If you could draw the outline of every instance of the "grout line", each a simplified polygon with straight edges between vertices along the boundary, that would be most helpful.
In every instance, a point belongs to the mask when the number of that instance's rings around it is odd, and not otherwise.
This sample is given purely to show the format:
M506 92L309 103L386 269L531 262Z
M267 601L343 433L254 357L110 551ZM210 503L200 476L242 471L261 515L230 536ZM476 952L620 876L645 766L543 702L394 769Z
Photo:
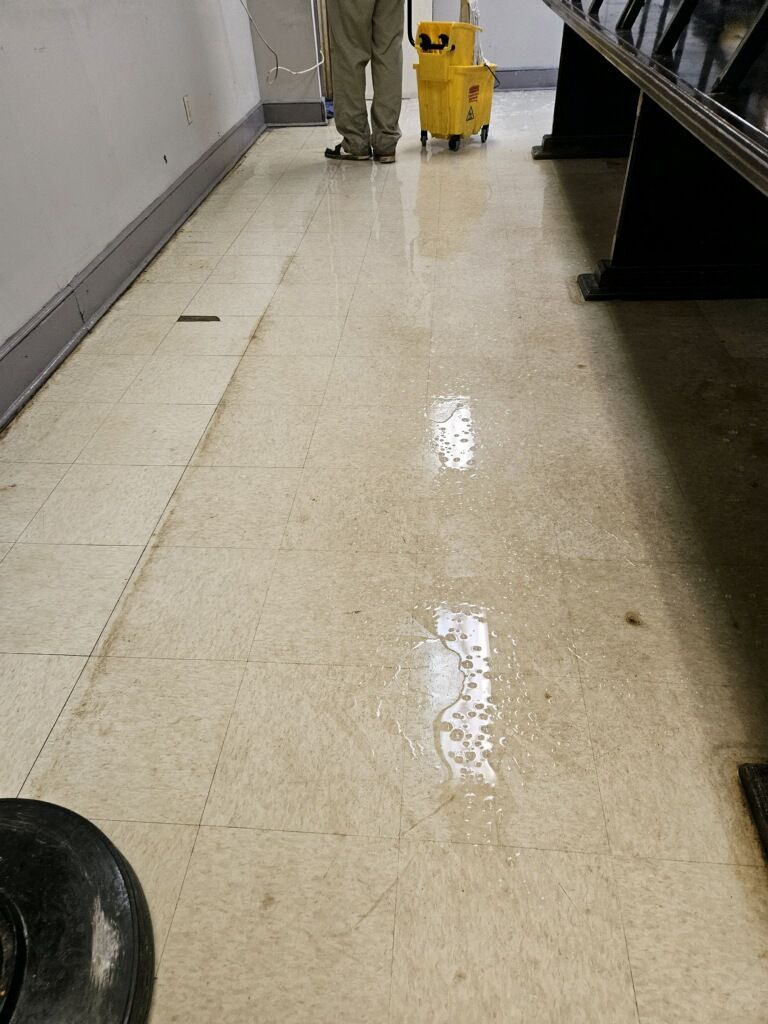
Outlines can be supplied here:
M202 806L200 816L198 823L198 827L202 825L205 817L214 783L229 735L232 723L240 696L248 671L248 663L246 662L243 667L239 682L230 711L215 764L211 775L209 784L205 799Z
M295 467L300 471L290 508L286 517L277 552L281 550L302 480L304 468L317 425L320 413L320 405L317 405L312 433L308 441L301 467ZM275 573L277 569L278 557L276 552L272 564L258 617L249 641L248 649L249 655L253 648L264 611L267 605ZM296 253L294 253L286 264L284 275L288 273L290 267L294 265ZM327 391L330 375L329 373L326 383L323 398ZM309 225L307 227L302 235L302 241L306 236ZM270 304L265 311L264 316L268 315ZM250 342L252 342L258 328L256 328ZM315 408L313 405L306 408Z
M615 860L613 856L609 857L610 864L610 870L614 893L614 897L618 906L619 914L624 940L624 944L631 983L633 992L637 1021L641 1021L636 983L635 982L633 965L629 945L629 940L627 934L622 893L617 881Z
M17 799L21 795L35 767L63 712L72 696L89 664L90 660L89 656L85 655L72 656L84 658L83 664L66 696L62 702L57 714L38 750L16 793Z
M137 818L126 818L100 813L94 815L92 820L120 824L139 824L178 828L189 828L212 831L228 831L266 835L297 835L337 837L369 842L394 843L401 840L409 846L449 846L461 849L481 849L496 853L513 850L529 853L561 854L570 857L594 860L598 858L608 863L614 859L604 850L577 849L572 847L528 844L522 843L478 843L472 840L462 841L446 838L434 838L427 836L410 837L384 833L348 832L329 830L274 828L257 825L206 823L196 821L164 820ZM763 874L765 869L764 860L751 862L737 861L714 861L621 855L615 860L636 864L665 864L711 868L734 868Z
M159 975L165 951L170 940L174 923L193 858L196 850L200 832L200 826L199 823L196 827L195 835L185 867L182 879L180 883L164 940L158 957L156 953L155 964L155 980ZM101 819L105 821L113 819Z

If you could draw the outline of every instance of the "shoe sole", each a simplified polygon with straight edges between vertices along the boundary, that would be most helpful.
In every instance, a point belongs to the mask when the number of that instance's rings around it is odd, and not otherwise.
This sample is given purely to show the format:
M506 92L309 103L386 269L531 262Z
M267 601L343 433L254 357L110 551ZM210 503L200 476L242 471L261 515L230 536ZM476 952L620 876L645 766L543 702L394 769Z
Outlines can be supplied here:
M325 155L326 159L344 162L365 162L371 159L370 155L338 154L331 152L326 152Z

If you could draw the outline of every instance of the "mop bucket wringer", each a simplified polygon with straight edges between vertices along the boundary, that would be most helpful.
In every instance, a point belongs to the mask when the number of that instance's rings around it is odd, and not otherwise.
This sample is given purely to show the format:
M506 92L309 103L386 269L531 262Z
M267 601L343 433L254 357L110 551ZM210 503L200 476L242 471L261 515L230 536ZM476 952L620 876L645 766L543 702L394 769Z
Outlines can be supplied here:
M422 145L426 146L428 135L441 139L448 139L451 150L458 150L462 140L478 133L484 144L488 136L495 79L495 65L487 63L475 63L476 33L482 30L475 25L462 22L421 22L418 26L416 40L411 40L419 55L419 61L414 67L417 77Z

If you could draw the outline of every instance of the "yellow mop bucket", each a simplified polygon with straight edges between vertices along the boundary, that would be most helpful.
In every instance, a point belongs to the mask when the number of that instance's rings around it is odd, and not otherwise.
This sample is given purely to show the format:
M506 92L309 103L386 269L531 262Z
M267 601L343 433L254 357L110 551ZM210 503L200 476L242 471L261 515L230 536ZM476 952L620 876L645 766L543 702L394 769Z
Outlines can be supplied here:
M422 145L425 147L429 133L435 138L448 139L451 150L458 150L462 139L479 133L483 144L488 138L496 66L487 63L475 64L475 35L481 30L475 25L462 22L421 22L418 27L416 40L410 38L419 55L419 62L413 66L417 75Z

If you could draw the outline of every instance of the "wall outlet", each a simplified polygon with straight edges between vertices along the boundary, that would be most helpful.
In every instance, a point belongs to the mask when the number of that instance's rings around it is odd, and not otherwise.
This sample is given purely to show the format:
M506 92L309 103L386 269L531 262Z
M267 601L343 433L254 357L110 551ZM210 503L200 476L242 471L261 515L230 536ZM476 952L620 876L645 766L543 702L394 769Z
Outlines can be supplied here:
M183 101L186 114L187 122L191 125L193 120L192 116L191 101L189 96L185 95L183 98Z

